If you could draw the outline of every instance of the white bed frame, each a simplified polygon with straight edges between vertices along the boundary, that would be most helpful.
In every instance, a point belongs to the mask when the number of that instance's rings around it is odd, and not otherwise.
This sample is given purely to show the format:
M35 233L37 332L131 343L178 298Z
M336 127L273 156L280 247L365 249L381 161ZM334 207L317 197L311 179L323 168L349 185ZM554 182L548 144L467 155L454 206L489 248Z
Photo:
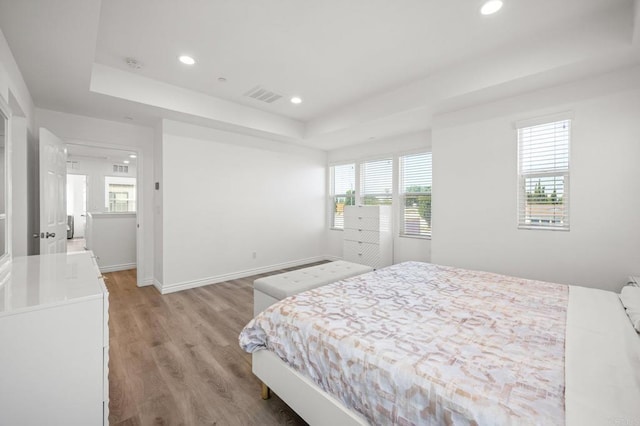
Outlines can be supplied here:
M252 369L254 374L310 425L323 425L360 426L369 424L362 415L348 409L337 399L320 388L313 382L290 367L275 354L266 350L260 350L252 353Z

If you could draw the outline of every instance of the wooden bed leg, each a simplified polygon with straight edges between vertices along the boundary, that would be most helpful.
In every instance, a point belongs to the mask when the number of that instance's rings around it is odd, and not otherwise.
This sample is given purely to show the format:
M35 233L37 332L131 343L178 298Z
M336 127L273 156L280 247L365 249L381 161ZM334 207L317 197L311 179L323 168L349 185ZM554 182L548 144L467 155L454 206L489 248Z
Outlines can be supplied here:
M270 390L268 386L264 383L261 383L261 398L264 400L266 400L270 398Z

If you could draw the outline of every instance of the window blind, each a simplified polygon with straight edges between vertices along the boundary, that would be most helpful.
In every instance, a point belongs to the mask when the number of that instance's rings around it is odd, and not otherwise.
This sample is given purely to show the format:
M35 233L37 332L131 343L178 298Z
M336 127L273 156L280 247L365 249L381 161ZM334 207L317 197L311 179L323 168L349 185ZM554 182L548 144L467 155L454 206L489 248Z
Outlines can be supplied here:
M522 228L569 229L569 149L571 120L562 120L518 129L518 168L519 172L518 217L518 226Z
M400 231L400 235L411 236L431 236L431 201L432 179L432 153L419 153L400 157L400 218L401 222Z
M355 164L345 164L331 167L331 178L332 218L332 228L344 229L344 205L355 205Z
M371 205L392 204L392 180L393 164L392 159L384 159L382 160L369 161L361 164L360 169L360 182L362 203L366 205Z

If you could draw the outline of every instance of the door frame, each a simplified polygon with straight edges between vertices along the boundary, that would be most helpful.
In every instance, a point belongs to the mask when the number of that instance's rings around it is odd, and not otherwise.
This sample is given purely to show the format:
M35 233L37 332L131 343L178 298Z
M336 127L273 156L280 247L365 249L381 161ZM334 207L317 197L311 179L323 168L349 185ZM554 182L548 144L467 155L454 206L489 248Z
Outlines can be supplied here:
M11 156L13 143L12 124L13 115L10 106L0 94L0 120L4 120L5 127L4 132L4 148L5 152L3 160L4 162L4 188L0 188L0 191L4 192L4 210L5 218L3 226L4 226L5 241L4 254L0 249L0 271L4 270L6 266L10 265L13 257L13 228L12 224L13 216L12 193L13 185L13 170L12 172L13 162Z
M149 285L144 283L144 232L144 196L143 189L148 183L144 181L143 174L143 152L141 147L133 147L122 145L83 140L79 139L67 139L64 144L71 145L81 145L79 146L134 152L136 156L136 250L136 283L138 287Z
M68 177L69 175L78 176L83 176L85 177L84 181L85 189L84 212L85 210L85 229L83 234L84 234L83 238L87 237L86 236L86 217L88 202L89 177L87 174L83 173L69 173L68 171L67 176L67 185L68 183ZM68 192L67 194L67 201L68 199Z

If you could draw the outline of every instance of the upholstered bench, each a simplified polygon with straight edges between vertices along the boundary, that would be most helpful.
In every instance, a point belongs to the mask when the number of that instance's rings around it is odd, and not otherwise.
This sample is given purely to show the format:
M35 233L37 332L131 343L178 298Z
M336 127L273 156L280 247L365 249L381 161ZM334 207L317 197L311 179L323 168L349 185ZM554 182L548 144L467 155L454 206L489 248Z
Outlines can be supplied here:
M368 266L344 261L336 261L319 265L257 279L254 282L254 315L256 315L274 303L285 298L301 292L350 277L370 272L374 269Z

